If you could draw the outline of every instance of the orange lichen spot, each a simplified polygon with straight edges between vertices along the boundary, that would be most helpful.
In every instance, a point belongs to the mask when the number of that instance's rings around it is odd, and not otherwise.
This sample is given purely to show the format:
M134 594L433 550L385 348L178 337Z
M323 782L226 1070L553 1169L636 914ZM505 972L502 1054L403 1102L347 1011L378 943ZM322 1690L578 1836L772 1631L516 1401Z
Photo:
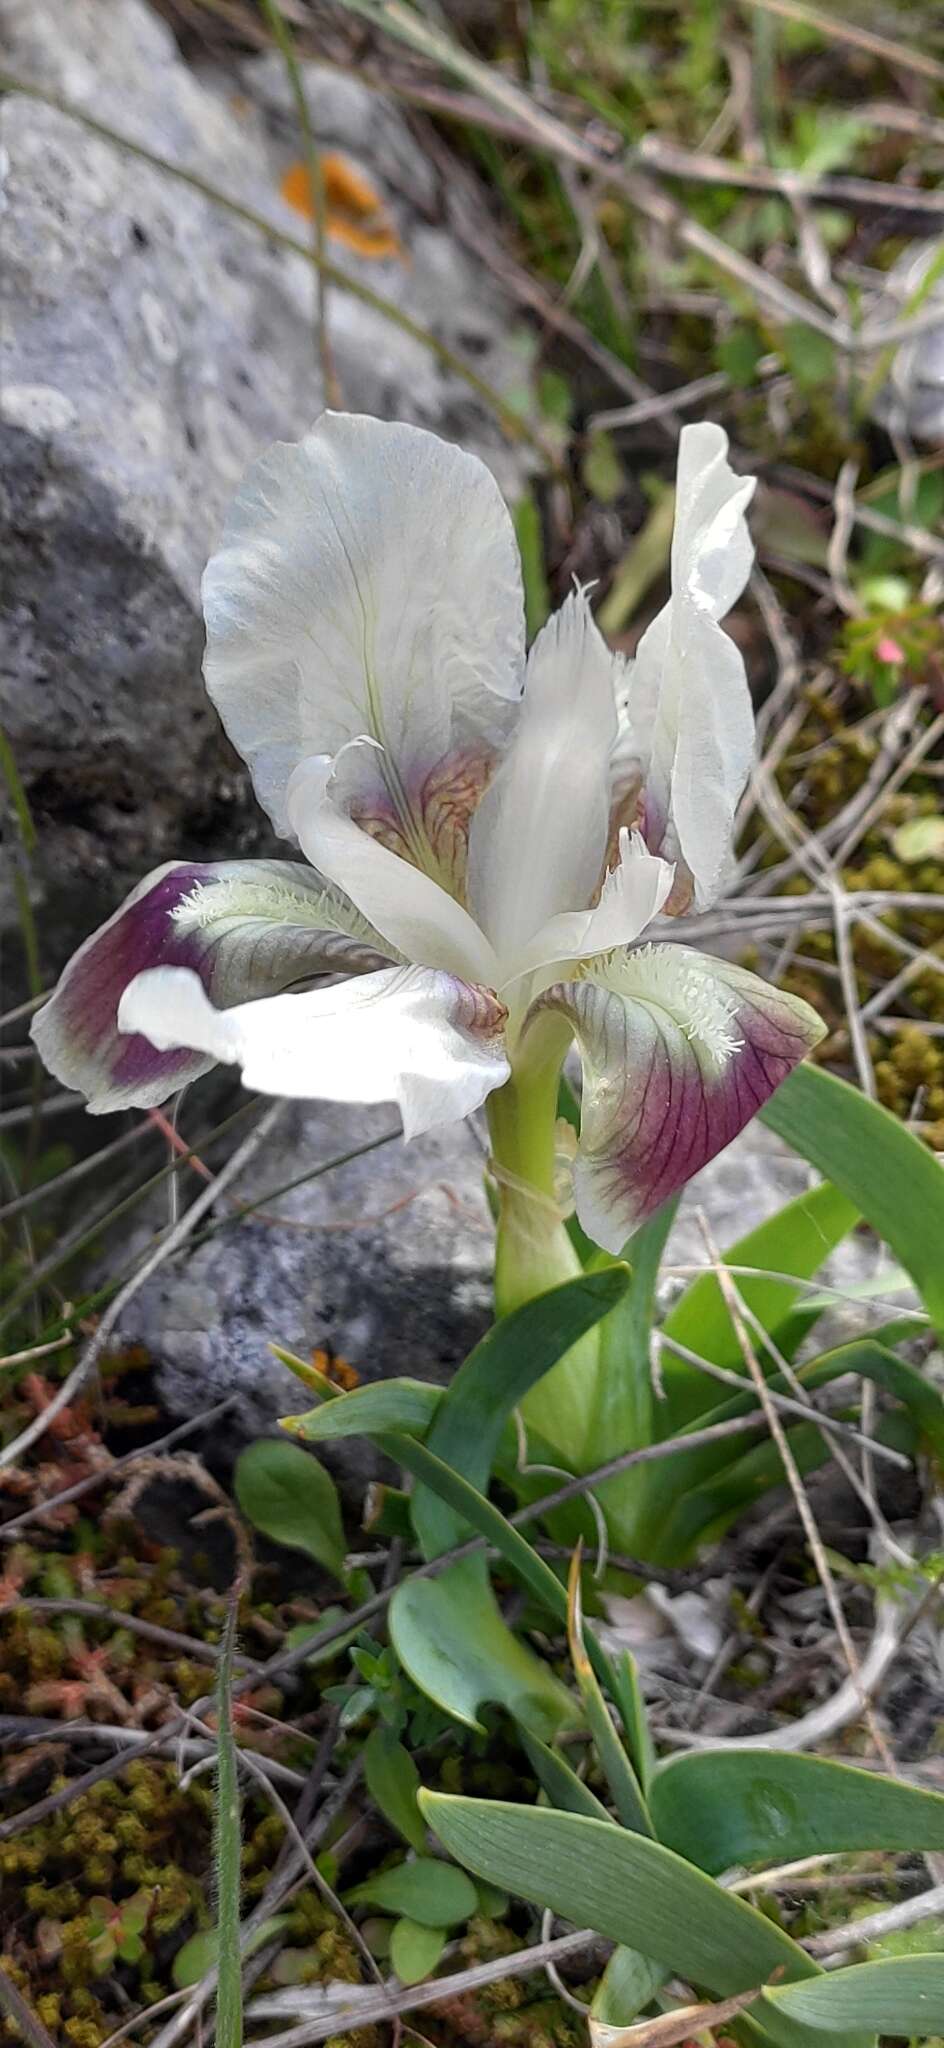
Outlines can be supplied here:
M333 1355L324 1350L312 1350L311 1357L312 1363L320 1373L343 1391L351 1391L360 1384L360 1376L356 1368L341 1356Z
M345 158L329 152L320 159L325 190L327 233L359 254L375 259L393 257L405 260L405 253L380 195L361 172ZM297 160L289 165L280 181L280 191L286 202L307 219L314 219L315 208L309 169L303 161Z

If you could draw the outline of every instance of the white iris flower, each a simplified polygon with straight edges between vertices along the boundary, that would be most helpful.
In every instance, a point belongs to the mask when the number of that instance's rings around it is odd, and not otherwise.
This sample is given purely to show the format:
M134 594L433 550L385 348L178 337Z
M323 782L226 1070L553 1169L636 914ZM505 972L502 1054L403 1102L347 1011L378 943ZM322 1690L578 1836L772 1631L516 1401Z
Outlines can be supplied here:
M822 1032L812 1010L741 969L663 939L666 917L715 900L730 858L733 816L752 761L753 719L742 659L720 622L742 589L753 557L744 515L754 484L732 473L721 428L687 426L680 440L671 596L630 664L607 649L578 590L525 650L521 574L511 521L492 475L477 459L412 426L326 413L299 445L277 445L249 470L204 581L207 688L278 833L300 847L304 860L172 864L151 875L75 957L33 1027L45 1063L96 1112L156 1104L217 1061L236 1064L250 1089L307 1098L399 1104L406 1137L467 1113L577 1040L584 1064L582 1127L574 1174L578 1217L595 1241L615 1251L646 1216L735 1135Z

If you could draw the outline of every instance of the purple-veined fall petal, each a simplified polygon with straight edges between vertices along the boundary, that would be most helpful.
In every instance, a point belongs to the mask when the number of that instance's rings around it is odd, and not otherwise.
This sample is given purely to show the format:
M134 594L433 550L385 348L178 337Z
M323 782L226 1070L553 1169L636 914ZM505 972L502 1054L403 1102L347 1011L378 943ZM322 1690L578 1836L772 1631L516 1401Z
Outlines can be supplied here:
M594 965L580 981L552 985L532 1006L532 1017L546 1010L561 1012L572 1024L583 1060L582 1119L574 1182L578 1217L589 1235L607 1251L617 1252L640 1224L737 1135L780 1083L823 1035L824 1027L809 1005L772 987L744 969L673 944L646 946Z
M82 945L67 966L54 993L33 1020L32 1035L45 1064L64 1085L86 1094L91 1113L158 1105L213 1064L206 1056L177 1048L158 1052L142 1036L118 1030L118 1004L129 983L143 971L163 966L193 969L212 998L224 1004L269 994L315 974L364 973L398 956L345 899L302 863L264 860L251 862L169 863L146 877L108 921Z

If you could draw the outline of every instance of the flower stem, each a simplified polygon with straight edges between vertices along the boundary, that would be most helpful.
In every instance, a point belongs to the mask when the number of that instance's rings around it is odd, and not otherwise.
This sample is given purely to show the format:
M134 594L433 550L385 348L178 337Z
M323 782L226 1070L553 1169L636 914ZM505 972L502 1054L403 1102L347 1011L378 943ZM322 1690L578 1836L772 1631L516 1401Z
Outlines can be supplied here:
M549 1021L538 1051L514 1070L511 1079L489 1098L488 1112L498 1204L495 1280L496 1307L500 1316L580 1273L581 1265L562 1218L556 1186L557 1101L560 1068L567 1041ZM533 1449L538 1459L548 1450L565 1456L568 1468L577 1470L591 1429L599 1355L598 1332L593 1330L568 1352L523 1402L521 1412L529 1429L541 1437L543 1448Z

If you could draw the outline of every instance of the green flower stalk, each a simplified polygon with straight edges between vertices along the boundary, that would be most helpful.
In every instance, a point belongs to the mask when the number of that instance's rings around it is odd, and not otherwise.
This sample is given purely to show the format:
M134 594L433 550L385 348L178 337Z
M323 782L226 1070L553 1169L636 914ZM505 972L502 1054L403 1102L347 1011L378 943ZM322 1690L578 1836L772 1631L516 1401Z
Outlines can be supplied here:
M238 1065L248 1088L301 1098L398 1103L406 1138L487 1106L498 1213L496 1292L501 1313L577 1272L556 1124L559 1074L573 1044L583 1066L581 1129L569 1179L584 1232L611 1254L702 1165L731 1140L822 1033L812 1010L741 969L693 950L678 920L715 902L729 870L733 817L752 762L753 720L742 658L720 623L745 584L753 554L744 515L754 484L731 471L721 428L690 425L680 438L670 597L630 663L608 649L578 588L525 651L523 587L512 523L493 477L477 459L414 427L328 412L299 445L277 445L249 469L204 580L207 687L275 828L304 858L171 864L151 875L75 956L32 1028L43 1059L64 1085L82 1090L93 1113L157 1104L219 1060ZM552 1441L580 1456L601 1352L595 1337L564 1361L541 1398L554 1386Z

